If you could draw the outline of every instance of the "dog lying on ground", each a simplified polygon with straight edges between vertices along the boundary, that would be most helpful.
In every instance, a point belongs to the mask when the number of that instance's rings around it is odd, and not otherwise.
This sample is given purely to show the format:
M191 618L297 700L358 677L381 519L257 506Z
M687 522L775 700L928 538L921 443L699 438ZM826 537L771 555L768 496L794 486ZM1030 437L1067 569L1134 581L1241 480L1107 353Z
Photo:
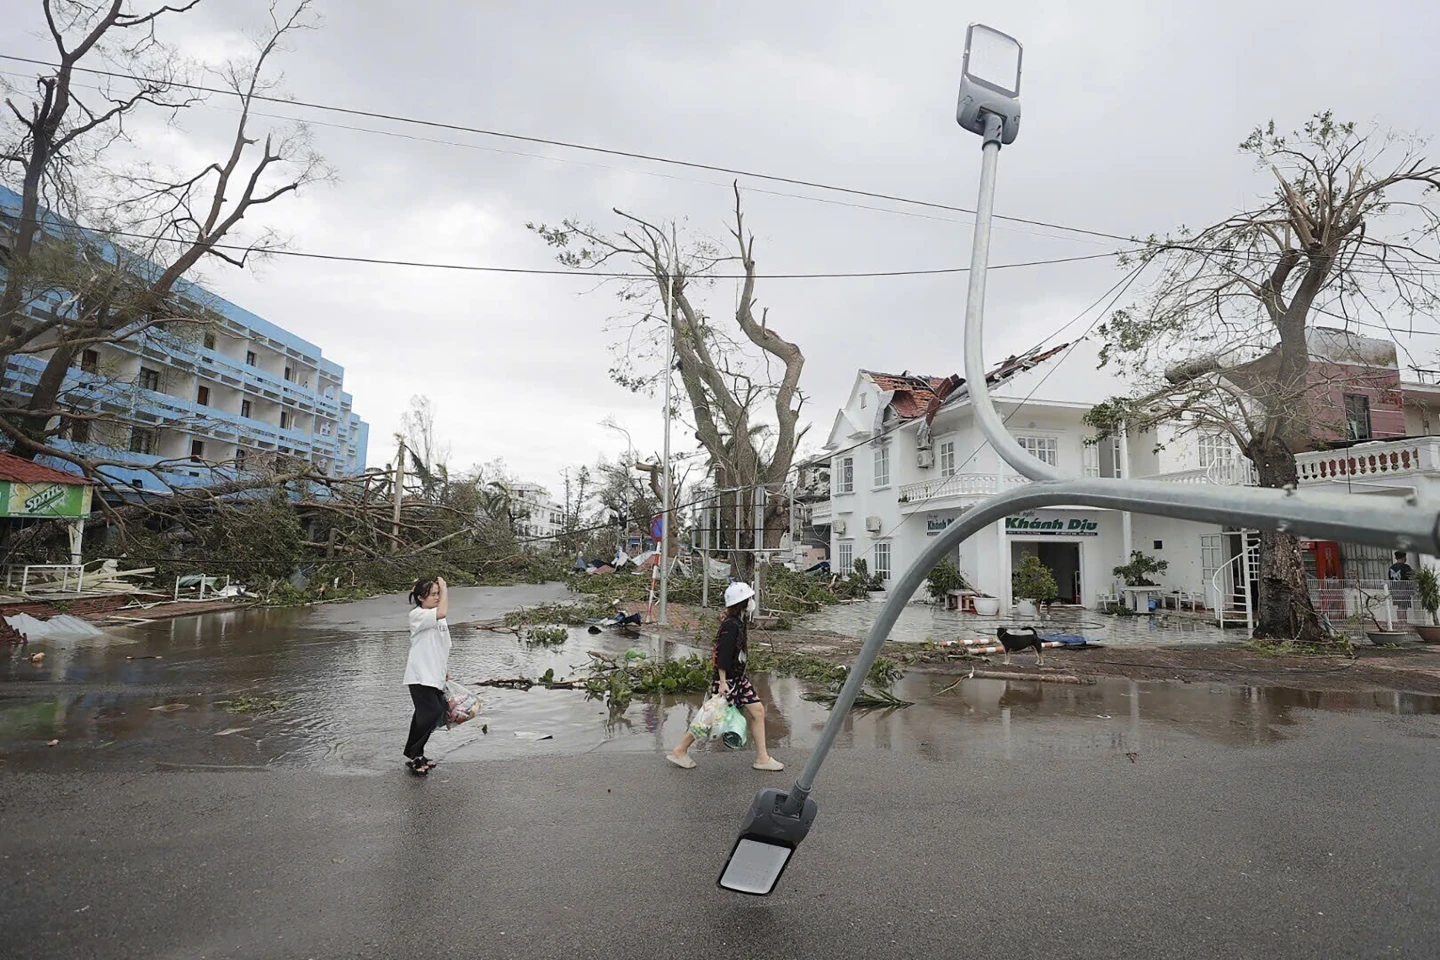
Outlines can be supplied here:
M998 627L997 636L1004 649L1004 664L1009 665L1011 653L1023 651L1028 648L1034 648L1037 666L1043 666L1042 639L1037 630L1029 627L1021 628L1014 628Z

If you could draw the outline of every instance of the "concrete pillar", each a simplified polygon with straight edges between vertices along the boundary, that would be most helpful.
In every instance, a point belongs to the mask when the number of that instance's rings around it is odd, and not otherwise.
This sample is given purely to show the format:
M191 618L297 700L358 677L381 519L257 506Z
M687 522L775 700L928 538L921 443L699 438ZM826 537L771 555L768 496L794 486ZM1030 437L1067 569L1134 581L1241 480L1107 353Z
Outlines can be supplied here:
M85 522L83 518L76 518L68 523L68 528L71 564L78 565L82 563L82 545L84 526Z

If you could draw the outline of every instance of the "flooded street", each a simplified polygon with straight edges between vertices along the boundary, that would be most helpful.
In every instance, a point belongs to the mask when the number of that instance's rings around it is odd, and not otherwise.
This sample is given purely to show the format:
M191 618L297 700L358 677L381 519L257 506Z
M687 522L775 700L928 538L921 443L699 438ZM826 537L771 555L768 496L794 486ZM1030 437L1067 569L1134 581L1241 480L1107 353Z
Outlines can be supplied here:
M484 718L434 737L431 754L447 761L423 781L401 774L399 756L411 709L401 678L408 645L404 600L397 596L344 605L220 614L126 628L90 641L9 649L0 671L0 921L9 957L392 957L424 954L506 958L665 956L712 947L749 957L951 956L960 942L975 956L1176 957L1431 956L1440 928L1440 827L1428 812L1440 771L1440 698L1391 693L1319 693L1279 687L1111 680L1085 686L908 673L894 688L912 707L852 714L816 785L820 816L774 897L752 902L713 886L748 802L760 786L788 787L829 713L801 680L760 677L773 753L791 767L781 775L750 770L751 754L700 745L695 770L678 771L658 756L681 735L700 695L636 701L619 717L575 691L483 689ZM452 672L462 680L577 673L591 648L621 653L632 643L578 629L558 648L530 648L511 634L460 628L519 606L565 599L561 586L454 590ZM645 636L632 644L652 656L688 653Z
M94 640L48 642L10 648L0 668L0 751L10 771L146 766L306 768L337 774L375 774L395 768L412 706L401 679L409 643L403 597L392 596L348 604L221 613L110 630ZM894 690L914 706L852 716L838 746L874 748L931 761L966 756L1112 755L1177 750L1198 739L1237 747L1274 742L1326 711L1382 718L1440 717L1440 698L1394 693L1318 693L1290 689L1110 680L1087 686L976 679L954 686L954 678L911 672ZM481 719L435 735L431 752L452 763L599 752L657 752L679 740L701 696L638 698L620 716L578 691L486 689ZM467 621L493 619L518 606L565 600L564 587L549 585L454 590L451 672L457 680L580 675L592 649L619 654L634 645L650 656L684 656L696 649L647 636L635 641L572 627L570 641L555 647L529 646L513 635L462 628ZM761 677L756 684L769 709L769 740L782 757L796 759L813 743L829 709L804 697L817 688L795 678ZM946 616L925 606L906 611L913 621ZM48 654L42 666L28 660L37 650Z

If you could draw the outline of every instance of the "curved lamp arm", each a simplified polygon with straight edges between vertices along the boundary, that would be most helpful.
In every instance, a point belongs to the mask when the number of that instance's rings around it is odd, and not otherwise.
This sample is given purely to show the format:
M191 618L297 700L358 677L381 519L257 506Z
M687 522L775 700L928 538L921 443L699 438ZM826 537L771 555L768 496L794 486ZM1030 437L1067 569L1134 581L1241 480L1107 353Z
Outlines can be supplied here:
M964 333L964 365L966 385L975 419L984 435L1000 456L1023 476L1032 480L1064 480L1068 475L1033 456L1023 449L1010 433L996 410L990 397L986 377L983 344L983 319L990 231L992 217L1001 120L993 114L987 114L987 134L983 148L981 178L975 224ZM993 127L994 135L989 135L989 127Z

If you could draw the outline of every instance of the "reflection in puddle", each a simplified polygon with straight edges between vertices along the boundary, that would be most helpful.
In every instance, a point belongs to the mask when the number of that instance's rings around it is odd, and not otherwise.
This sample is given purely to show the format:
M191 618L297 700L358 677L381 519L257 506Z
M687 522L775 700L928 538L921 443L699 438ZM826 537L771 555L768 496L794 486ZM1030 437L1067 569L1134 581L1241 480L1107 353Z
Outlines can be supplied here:
M98 764L239 765L301 766L340 772L381 771L396 767L411 709L401 680L408 644L403 600L384 598L346 606L233 612L122 629L95 640L10 648L0 660L0 748L8 769L56 769ZM1093 756L1164 751L1198 738L1234 746L1272 743L1315 711L1342 711L1405 716L1440 715L1440 698L1400 693L1328 693L1289 689L1104 681L1088 687L1023 681L967 680L952 689L954 677L911 673L895 689L915 706L848 717L836 747L886 750L940 762L967 757ZM619 717L575 691L484 689L481 719L435 736L436 753L454 762L593 751L659 752L679 740L701 696L638 699ZM651 655L684 655L693 649L647 637L631 643L611 634L592 636L577 628L562 647L529 647L511 635L457 630L450 668L458 680L580 673L592 648L619 654L633 644ZM812 688L797 679L761 677L756 686L766 704L769 742L780 750L809 748L828 716L827 707L803 699ZM549 602L564 595L561 587L454 590L455 622L492 617L523 603ZM38 648L49 654L41 667L27 659ZM516 732L549 735L549 739L518 738Z

